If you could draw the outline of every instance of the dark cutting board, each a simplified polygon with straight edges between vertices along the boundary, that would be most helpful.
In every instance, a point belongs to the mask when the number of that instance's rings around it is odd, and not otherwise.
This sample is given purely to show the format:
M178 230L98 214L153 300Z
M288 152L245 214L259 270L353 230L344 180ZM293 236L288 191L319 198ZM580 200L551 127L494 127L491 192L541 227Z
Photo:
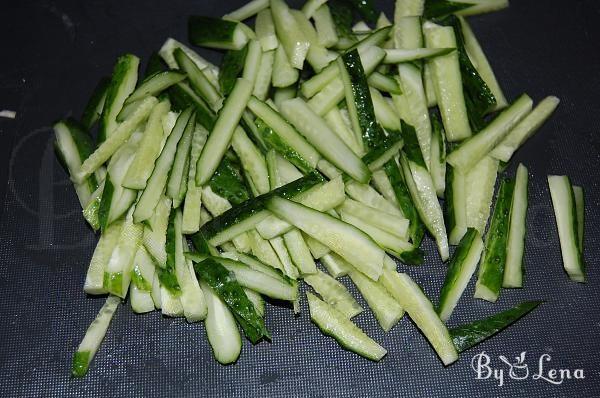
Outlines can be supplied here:
M0 108L18 111L16 120L0 119L0 198L4 198L0 228L0 391L1 397L142 397L217 396L250 397L365 397L369 396L466 397L526 396L531 397L599 397L600 274L597 260L600 256L600 188L597 174L600 167L600 24L600 2L593 0L514 0L509 10L470 19L509 99L527 91L536 102L551 93L563 100L553 118L518 152L506 173L512 175L518 162L528 165L531 177L524 290L503 291L496 305L472 299L474 280L469 286L449 324L454 325L487 316L529 298L547 300L538 310L500 335L463 354L457 363L445 369L425 340L407 317L389 333L382 333L369 310L355 320L390 352L380 363L373 363L341 349L310 322L305 302L298 318L289 309L269 306L267 320L274 341L253 346L246 340L239 362L226 368L214 362L202 324L187 324L184 320L163 318L158 312L135 316L127 303L119 310L85 379L73 380L69 375L71 356L104 300L87 296L81 291L85 273L97 239L81 217L75 193L53 155L51 122L66 115L79 115L98 78L109 73L117 56L130 51L146 59L169 35L186 41L186 22L188 14L220 15L241 5L242 1L37 1L5 1L0 16L2 55L0 65ZM563 271L546 174L568 174L587 190L585 256L589 269L587 285L571 283ZM427 263L419 268L402 267L436 299L445 271L430 240L426 241ZM543 353L552 357L542 370L547 377L549 368L582 369L585 379L569 379L558 386L535 376ZM485 350L493 367L504 372L504 384L492 379L477 380L471 359ZM499 355L512 362L524 351L529 374L526 380L512 380ZM392 0L380 4L392 18ZM219 53L202 51L210 59L218 63Z

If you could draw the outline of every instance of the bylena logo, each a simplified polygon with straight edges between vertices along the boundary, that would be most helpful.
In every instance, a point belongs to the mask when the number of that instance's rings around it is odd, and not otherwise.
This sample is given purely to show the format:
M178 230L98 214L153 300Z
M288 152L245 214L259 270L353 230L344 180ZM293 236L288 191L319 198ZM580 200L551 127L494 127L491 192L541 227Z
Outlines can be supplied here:
M500 387L504 385L506 380L522 381L527 379L545 382L555 385L559 385L568 380L575 379L580 380L585 378L583 369L556 368L551 363L552 357L547 353L540 355L530 368L526 358L526 351L522 352L512 360L503 355L498 356L496 363L492 363L492 357L484 351L474 356L471 361L471 367L476 374L475 378L478 380L495 380Z

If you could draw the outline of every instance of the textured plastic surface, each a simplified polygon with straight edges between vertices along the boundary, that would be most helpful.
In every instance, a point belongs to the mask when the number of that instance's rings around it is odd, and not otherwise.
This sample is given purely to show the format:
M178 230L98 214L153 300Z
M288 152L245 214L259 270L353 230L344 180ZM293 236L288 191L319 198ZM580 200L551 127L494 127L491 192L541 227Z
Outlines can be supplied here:
M158 313L134 315L128 303L119 308L105 339L84 380L70 379L71 356L105 299L86 297L82 289L86 269L97 239L81 216L76 195L53 155L51 125L57 118L71 114L79 116L98 78L110 72L116 56L129 51L146 59L169 35L186 41L186 19L189 14L220 15L241 5L242 1L57 1L7 1L0 16L4 58L0 66L0 108L17 110L16 120L0 119L0 197L4 199L0 231L0 397L126 397L131 396L334 397L399 396L458 397L526 396L531 397L599 397L600 273L597 266L600 255L600 189L597 174L600 167L600 101L599 2L592 0L515 0L508 10L470 19L509 100L526 91L537 101L552 93L563 100L554 116L516 155L507 173L512 175L520 160L530 168L531 180L524 290L503 290L497 304L473 300L473 279L448 324L454 325L487 316L526 299L544 299L548 302L500 335L463 354L457 363L445 369L417 329L406 317L388 335L383 333L369 310L357 317L355 322L390 352L379 364L371 362L343 350L310 323L305 300L298 318L287 308L267 306L267 323L274 341L253 346L246 340L238 363L224 368L214 360L202 325L164 318ZM562 268L559 244L545 175L564 173L586 189L586 220L585 255L588 265L588 284L571 283ZM435 301L440 291L445 271L430 239L425 240L427 262L423 267L405 268ZM566 380L558 386L534 377L541 354L552 356L543 368L584 368L585 380ZM504 370L504 385L493 379L477 380L470 359L484 349L495 366ZM509 379L508 367L497 357L504 354L511 362L525 350L530 377L520 381ZM379 4L392 17L392 0ZM202 52L217 62L216 52Z

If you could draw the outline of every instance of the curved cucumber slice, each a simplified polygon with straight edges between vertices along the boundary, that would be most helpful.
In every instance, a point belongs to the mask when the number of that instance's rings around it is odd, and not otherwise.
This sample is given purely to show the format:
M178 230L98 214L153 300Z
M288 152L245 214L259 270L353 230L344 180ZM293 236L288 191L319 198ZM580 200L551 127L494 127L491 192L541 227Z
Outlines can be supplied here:
M320 270L315 274L304 277L304 281L308 284L322 297L324 301L331 305L348 319L349 319L361 313L363 309L356 301L348 291L344 285Z

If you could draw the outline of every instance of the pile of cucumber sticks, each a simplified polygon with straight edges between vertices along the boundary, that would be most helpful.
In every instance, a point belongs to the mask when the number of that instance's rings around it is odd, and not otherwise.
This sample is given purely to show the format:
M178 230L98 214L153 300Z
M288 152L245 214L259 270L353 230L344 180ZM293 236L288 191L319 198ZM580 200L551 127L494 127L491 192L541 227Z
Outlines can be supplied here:
M119 305L128 296L134 313L160 310L163 315L203 323L215 357L223 365L237 361L242 343L238 326L253 344L272 338L264 322L265 297L274 303L287 302L298 313L302 281L314 290L305 294L313 323L342 346L372 360L380 360L388 352L350 320L364 310L338 278L346 275L363 297L383 330L388 331L407 313L446 366L457 360L458 354L498 332L534 309L540 301L526 302L491 317L449 330L445 325L479 265L475 297L495 302L502 288L522 288L528 181L527 168L519 164L515 178L502 178L492 207L498 175L517 149L541 126L558 105L558 98L548 97L535 106L526 94L508 103L483 51L464 17L507 7L507 0L397 0L392 22L367 0L310 0L298 11L281 0L254 0L220 19L202 16L189 17L190 45L226 50L220 68L172 37L151 57L141 77L138 57L129 54L119 57L111 76L100 81L79 121L68 119L55 124L57 154L70 176L89 225L101 234L87 271L84 287L86 294L109 296L74 355L72 375L85 375ZM582 281L583 191L564 177L549 177L566 272L575 280ZM397 271L398 263L404 271L425 261L421 243L426 232L436 241L440 262L447 262L447 275L435 306L407 273Z

